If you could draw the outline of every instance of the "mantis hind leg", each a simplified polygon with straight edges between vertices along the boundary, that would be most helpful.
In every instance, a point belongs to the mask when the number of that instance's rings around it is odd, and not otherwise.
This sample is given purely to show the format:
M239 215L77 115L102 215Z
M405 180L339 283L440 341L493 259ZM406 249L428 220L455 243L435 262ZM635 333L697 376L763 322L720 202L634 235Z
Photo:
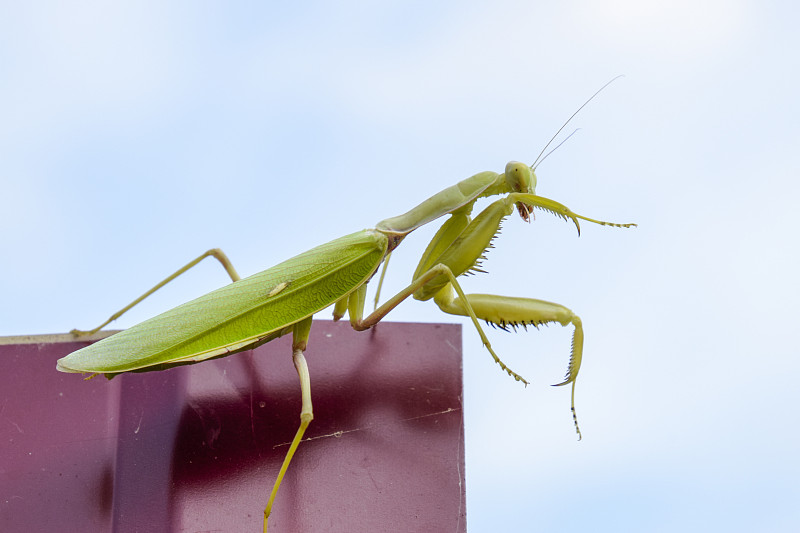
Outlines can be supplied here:
M267 533L268 520L279 488L295 452L308 426L313 419L313 414L310 387L310 376L304 354L309 336L312 318L310 317L294 325L293 332L293 362L299 377L301 388L302 404L300 418L300 425L285 457L269 497L264 513L263 533Z
M207 251L166 278L125 307L113 314L104 322L97 327L91 330L80 330L74 329L69 332L75 336L80 336L91 335L99 331L104 327L121 316L126 312L164 286L199 263L207 257L213 257L219 261L234 282L238 281L240 277L236 271L228 258L221 249L214 248Z
M554 386L572 384L571 409L576 431L580 440L581 435L576 416L574 401L575 382L581 365L584 340L584 334L581 319L569 309L562 305L542 300L518 297L508 297L484 294L454 294L452 287L447 285L434 296L435 303L446 313L465 316L474 315L492 325L508 331L510 327L515 330L520 326L526 329L529 325L538 328L541 324L558 323L563 326L574 325L572 351L565 379Z

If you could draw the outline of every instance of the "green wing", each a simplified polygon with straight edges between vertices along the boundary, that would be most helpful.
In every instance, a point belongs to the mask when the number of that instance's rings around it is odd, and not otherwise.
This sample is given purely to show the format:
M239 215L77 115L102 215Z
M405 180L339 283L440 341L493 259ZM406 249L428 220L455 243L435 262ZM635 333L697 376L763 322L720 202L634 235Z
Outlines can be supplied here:
M387 247L387 238L375 230L364 230L324 244L264 271L221 288L68 355L57 362L57 369L67 372L119 373L155 366L193 362L228 354L281 334L281 330L331 305L354 290L370 278L382 260Z

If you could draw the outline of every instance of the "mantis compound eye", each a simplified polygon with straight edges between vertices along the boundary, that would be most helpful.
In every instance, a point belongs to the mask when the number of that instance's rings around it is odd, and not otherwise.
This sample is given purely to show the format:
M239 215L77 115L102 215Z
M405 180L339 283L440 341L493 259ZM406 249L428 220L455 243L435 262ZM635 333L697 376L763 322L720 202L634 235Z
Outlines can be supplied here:
M519 192L535 194L536 176L530 167L524 163L512 161L507 164L505 170L505 180L510 192Z
M534 171L526 164L512 161L507 164L505 170L505 177L506 183L511 192L519 192L531 194L535 194L536 178ZM518 201L516 207L522 219L529 223L533 207Z

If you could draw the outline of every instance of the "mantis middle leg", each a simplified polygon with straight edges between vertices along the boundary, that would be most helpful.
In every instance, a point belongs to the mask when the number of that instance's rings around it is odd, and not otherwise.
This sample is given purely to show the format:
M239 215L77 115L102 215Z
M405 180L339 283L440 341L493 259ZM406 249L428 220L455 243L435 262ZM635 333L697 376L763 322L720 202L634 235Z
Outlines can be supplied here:
M293 325L293 362L298 374L301 388L302 404L300 418L300 425L285 457L273 487L264 512L264 519L263 532L267 533L268 519L279 488L295 452L308 426L313 419L312 405L310 387L310 378L307 364L304 355L306 349L312 321L312 316Z
M490 353L497 364L512 377L516 380L528 384L527 380L509 368L494 351L478 320L479 316L472 310L455 276L449 267L443 264L437 264L425 272L404 289L388 300L376 310L364 319L363 312L366 296L366 284L362 285L347 298L337 303L334 313L334 320L338 320L343 314L344 300L347 300L347 309L352 327L358 331L366 330L375 325L404 300L433 280L444 276L466 304L463 308L465 316L469 316L477 330L485 347Z

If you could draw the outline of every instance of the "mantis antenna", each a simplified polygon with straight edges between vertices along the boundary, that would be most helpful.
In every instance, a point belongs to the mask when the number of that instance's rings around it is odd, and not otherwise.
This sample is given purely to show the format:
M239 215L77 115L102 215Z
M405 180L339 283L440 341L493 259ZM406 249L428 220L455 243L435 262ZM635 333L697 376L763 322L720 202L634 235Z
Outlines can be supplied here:
M582 109L587 105L601 92L612 83L625 75L618 75L609 81L600 88L577 109L557 131L543 148L531 167L534 171L539 163L545 159L541 156L558 136L561 132ZM574 131L565 141L575 133ZM564 141L555 147L558 148Z
M558 145L552 149L537 162L537 166L533 168L534 172L538 166L545 161L548 156L554 152L561 146L566 142L576 133L581 129L577 128L572 132L562 141Z

